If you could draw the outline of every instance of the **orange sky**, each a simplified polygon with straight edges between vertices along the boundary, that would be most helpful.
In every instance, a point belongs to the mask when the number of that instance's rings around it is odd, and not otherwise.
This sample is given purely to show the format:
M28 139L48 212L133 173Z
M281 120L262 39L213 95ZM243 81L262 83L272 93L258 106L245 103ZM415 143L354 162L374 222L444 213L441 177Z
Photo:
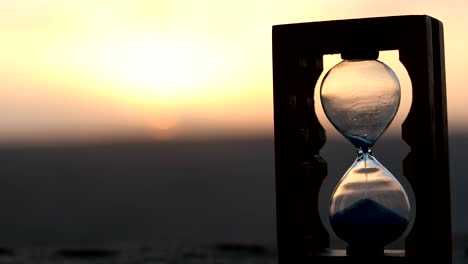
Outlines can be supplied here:
M463 10L468 10L468 2L460 0L434 1L409 1L397 0L384 4L376 0L288 1L254 1L177 0L167 1L141 0L17 0L0 2L0 114L0 142L39 140L110 138L131 135L150 135L162 139L230 133L239 134L271 134L273 125L271 55L271 26L277 24L375 16L414 14L429 14L443 21L445 29L449 121L451 131L468 128L463 122L468 114L466 103L468 96L464 86L468 81L464 63L468 58L465 48L468 38L468 17ZM392 67L398 68L397 55L392 53L382 55ZM404 87L406 78L402 75L401 80Z

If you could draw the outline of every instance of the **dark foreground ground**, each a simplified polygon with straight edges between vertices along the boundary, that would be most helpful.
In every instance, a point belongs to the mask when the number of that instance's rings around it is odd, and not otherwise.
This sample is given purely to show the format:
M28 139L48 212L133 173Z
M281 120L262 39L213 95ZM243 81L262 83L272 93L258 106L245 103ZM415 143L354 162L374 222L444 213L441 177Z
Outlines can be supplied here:
M134 141L80 145L0 146L0 244L6 250L0 256L2 263L12 260L28 263L29 259L41 259L45 263L67 263L69 255L62 254L64 249L98 248L105 250L104 256L85 260L71 256L75 263L139 263L164 263L169 259L183 263L208 263L217 259L226 258L226 264L233 255L237 264L255 257L255 263L274 263L275 240L274 151L273 138L253 138L247 139L166 142ZM459 261L464 261L461 256L468 244L468 211L464 203L468 195L465 191L468 187L466 152L468 148L468 136L450 135L451 158L452 210L455 252ZM329 176L337 180L353 162L355 153L350 145L342 140L330 140L321 152L329 162ZM399 139L383 138L375 148L375 156L398 177L401 173L401 160L408 149ZM235 247L239 252L218 250L219 243L239 243L248 247ZM251 250L252 245L261 251Z

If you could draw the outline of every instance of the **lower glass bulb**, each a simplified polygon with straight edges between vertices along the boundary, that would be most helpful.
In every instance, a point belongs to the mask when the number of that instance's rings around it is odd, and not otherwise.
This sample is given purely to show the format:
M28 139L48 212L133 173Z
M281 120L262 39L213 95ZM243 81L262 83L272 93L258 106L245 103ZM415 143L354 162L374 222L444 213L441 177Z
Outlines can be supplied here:
M348 250L352 249L356 250L374 248L381 248L383 253L383 247L399 238L405 231L409 225L410 205L407 195L403 188L396 178L369 153L361 153L354 163L348 170L342 178L333 193L330 205L330 223L336 235L348 243Z

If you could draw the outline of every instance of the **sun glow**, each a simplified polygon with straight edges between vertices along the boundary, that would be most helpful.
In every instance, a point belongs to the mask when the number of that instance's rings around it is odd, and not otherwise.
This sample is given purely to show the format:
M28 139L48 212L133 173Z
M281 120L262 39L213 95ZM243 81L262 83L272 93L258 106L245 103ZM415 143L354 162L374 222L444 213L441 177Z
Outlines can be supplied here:
M221 83L229 67L218 48L207 42L188 36L169 36L153 33L122 33L114 36L106 36L100 39L85 40L81 39L65 42L51 42L46 53L39 59L49 65L45 69L49 75L57 75L58 71L61 75L78 82L89 83L85 88L96 94L102 93L105 87L111 87L113 96L125 101L149 104L155 102L159 105L167 105L180 104L186 101L202 100L208 96L218 93L214 88Z
M193 100L199 96L209 94L212 86L211 82L215 81L215 76L222 77L221 73L216 66L222 63L215 56L216 52L207 45L194 40L177 38L171 39L153 35L133 34L132 35L105 41L93 48L92 55L92 60L91 64L97 77L112 84L125 97L140 101L152 100L164 104L180 103L185 98L189 97Z
M182 116L192 113L195 107L210 105L220 108L225 107L216 102L233 99L240 100L238 95L229 93L229 89L235 91L233 82L226 84L226 78L236 70L230 63L235 60L234 55L224 51L210 42L187 34L167 34L152 32L117 32L101 36L88 33L83 35L77 35L67 38L61 36L44 40L31 47L26 45L22 50L26 57L33 58L34 63L22 66L38 78L44 80L48 88L41 93L53 94L59 101L82 100L84 94L94 101L86 104L99 104L101 109L111 110L121 114L121 123L137 127L143 126L158 139L173 139ZM81 114L86 119L94 118Z

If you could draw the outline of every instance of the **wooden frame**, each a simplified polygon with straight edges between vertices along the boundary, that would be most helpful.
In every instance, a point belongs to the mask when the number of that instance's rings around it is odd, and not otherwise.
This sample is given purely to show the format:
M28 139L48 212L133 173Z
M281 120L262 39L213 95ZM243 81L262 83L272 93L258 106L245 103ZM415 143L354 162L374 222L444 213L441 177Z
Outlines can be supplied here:
M327 163L318 155L326 140L325 132L315 114L314 91L316 83L323 70L323 55L341 53L349 49L369 50L398 50L400 59L408 72L412 83L412 104L408 115L402 126L402 137L411 149L403 162L403 173L411 185L417 202L417 209L415 222L405 242L405 250L400 254L389 254L379 257L379 263L423 263L434 258L445 263L451 263L451 226L450 193L444 53L442 22L428 16L397 16L387 17L277 25L273 26L273 68L276 186L278 257L278 264L306 262L311 263L348 263L357 257L329 250L329 236L320 219L318 211L318 195L322 182L327 175ZM368 258L361 256L359 260L365 262Z

